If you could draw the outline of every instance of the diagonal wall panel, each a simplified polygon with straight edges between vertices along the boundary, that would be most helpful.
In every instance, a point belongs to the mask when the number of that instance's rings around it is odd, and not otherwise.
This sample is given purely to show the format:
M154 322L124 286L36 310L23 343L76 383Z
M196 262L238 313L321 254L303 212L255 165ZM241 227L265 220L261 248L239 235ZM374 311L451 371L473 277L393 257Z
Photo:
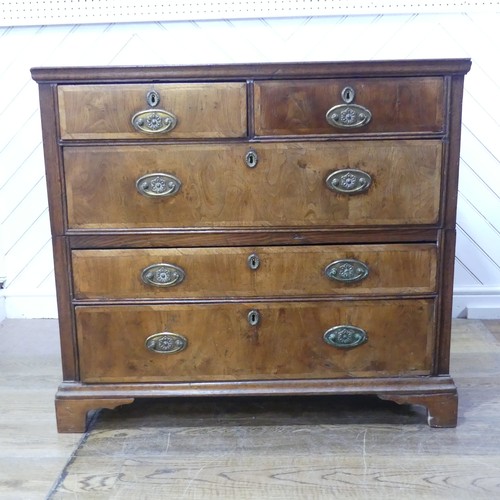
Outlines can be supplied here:
M500 14L415 14L407 12L396 15L377 15L308 17L198 21L17 27L0 29L0 201L0 256L5 256L0 274L8 277L6 297L19 293L34 294L53 289L50 237L46 201L36 85L30 80L29 67L44 65L75 65L208 64L221 63L455 57L472 57L474 66L466 81L463 120L462 158L458 221L457 271L455 281L457 287L484 286L500 288L499 238L500 218L500 67L496 48L500 40Z

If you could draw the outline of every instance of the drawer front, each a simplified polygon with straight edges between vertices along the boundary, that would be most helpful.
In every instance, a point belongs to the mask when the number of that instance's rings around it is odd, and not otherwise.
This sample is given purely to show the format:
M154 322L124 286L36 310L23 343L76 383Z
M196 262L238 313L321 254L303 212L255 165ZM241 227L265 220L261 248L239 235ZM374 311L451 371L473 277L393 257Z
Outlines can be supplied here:
M269 81L255 83L255 131L257 135L267 136L280 135L386 133L438 133L444 131L444 82L442 78L424 78L329 79L325 80ZM325 117L330 110L329 116L336 115L331 126Z
M77 250L72 252L74 291L77 299L178 298L243 297L274 296L400 294L430 293L436 291L436 246L431 244L387 245L361 245L293 247L201 248L130 250Z
M77 331L81 381L90 383L127 382L238 380L250 379L333 378L410 375L429 375L432 368L431 354L434 335L433 318L434 302L430 300L380 301L268 303L204 304L199 305L76 307ZM250 325L251 314L258 314L258 324Z
M413 224L434 224L438 222L440 201L442 146L441 141L383 141L359 142L344 141L337 143L307 142L239 144L174 145L166 146L69 147L64 149L65 175L69 227L78 229L223 227L307 227L316 226L335 227ZM248 167L245 160L250 150L257 166Z
M188 84L115 85L84 85L80 86L64 85L58 87L59 112L60 116L60 134L63 139L153 139L242 137L247 133L246 102L246 85L242 83L194 83ZM152 91L157 93L153 99L147 94Z

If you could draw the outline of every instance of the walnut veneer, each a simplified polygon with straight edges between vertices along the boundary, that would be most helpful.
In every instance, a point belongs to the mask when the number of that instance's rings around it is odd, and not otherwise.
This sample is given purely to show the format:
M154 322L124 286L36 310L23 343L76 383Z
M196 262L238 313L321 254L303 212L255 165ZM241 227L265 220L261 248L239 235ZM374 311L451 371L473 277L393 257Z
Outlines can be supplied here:
M430 426L456 426L458 393L449 372L449 353L459 149L463 79L470 67L470 60L442 60L160 67L35 68L31 72L39 87L55 264L64 379L55 397L60 432L83 432L88 410L113 408L141 397L212 395L375 394L384 399L427 406Z

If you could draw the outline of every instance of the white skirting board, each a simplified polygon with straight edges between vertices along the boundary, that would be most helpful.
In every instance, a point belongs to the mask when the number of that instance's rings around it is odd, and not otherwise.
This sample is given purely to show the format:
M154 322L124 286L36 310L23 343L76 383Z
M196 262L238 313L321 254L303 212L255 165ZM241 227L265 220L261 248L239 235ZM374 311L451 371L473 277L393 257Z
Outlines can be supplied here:
M31 319L38 318L58 318L56 297L53 291L42 292L39 290L25 291L21 291L5 289L0 291L0 315L2 311L1 307L3 302L4 313L6 318L27 318Z
M0 296L0 322L4 320L6 318L5 303L5 298L2 296Z
M500 319L500 287L495 287L472 286L468 287L458 287L454 289L453 304L452 313L453 317L475 319Z
M0 290L0 321L5 318L57 318L57 305L54 293L50 291L42 292L38 290L28 291L16 291ZM454 318L485 319L500 319L500 287L462 287L454 289L453 305L452 312Z

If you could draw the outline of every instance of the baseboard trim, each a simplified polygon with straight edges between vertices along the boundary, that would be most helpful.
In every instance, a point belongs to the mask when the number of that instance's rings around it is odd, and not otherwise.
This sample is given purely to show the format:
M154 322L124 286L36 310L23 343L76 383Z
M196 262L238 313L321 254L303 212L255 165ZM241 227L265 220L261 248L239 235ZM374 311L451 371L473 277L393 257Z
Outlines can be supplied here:
M57 304L55 294L51 292L29 291L18 291L5 289L0 291L0 321L6 318L57 318ZM473 286L471 287L456 287L454 290L452 316L456 318L483 319L500 319L500 287L485 287Z
M453 317L459 318L478 319L500 319L500 287L469 286L471 287L458 287L454 288L454 292L452 313Z
M6 317L5 302L5 297L1 296L0 296L0 322L4 320L7 316Z
M43 319L53 319L58 317L56 296L54 292L50 291L45 292L36 290L28 291L9 290L8 288L0 291L0 314L2 302L3 303L5 318L20 319L18 318Z

